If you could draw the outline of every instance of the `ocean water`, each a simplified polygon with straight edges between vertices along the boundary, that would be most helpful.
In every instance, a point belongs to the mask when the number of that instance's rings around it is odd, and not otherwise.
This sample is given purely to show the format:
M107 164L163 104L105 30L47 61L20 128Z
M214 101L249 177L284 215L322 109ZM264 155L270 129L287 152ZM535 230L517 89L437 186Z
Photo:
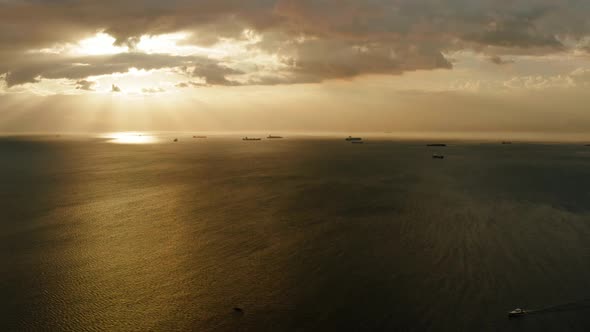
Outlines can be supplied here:
M140 144L116 144L102 138L34 137L0 137L0 330L115 331L590 331L590 148L579 144L510 144L453 142L446 148L425 147L425 142L373 139L362 145L351 145L338 138L291 138L247 143L233 137L212 137L200 141L182 136L177 144L168 139ZM506 312L517 307L550 309L509 321ZM444 153L446 160L432 160L432 153ZM553 307L573 302L569 307Z

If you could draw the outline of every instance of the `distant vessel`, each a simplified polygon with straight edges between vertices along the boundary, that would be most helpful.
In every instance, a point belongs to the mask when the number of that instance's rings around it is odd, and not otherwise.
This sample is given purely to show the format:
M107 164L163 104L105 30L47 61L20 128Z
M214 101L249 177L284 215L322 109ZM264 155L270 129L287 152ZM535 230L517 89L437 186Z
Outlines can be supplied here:
M266 137L268 138L266 139L281 139L284 137L280 136L276 136L270 135Z
M441 143L434 143L432 144L427 144L427 146L432 147L445 147L448 145Z
M193 138L200 139L205 139L208 137L206 136L193 136Z
M176 138L172 141L174 142L178 142L178 139Z
M241 139L244 141L259 141L262 139L260 138L253 138L245 137Z
M362 141L362 138L358 137L354 137L350 136L345 139L347 141Z
M520 308L518 308L508 312L509 319L510 318L512 318L524 316L526 313L527 315L527 311Z
M443 159L445 158L444 155L433 154L432 157L434 159Z
M508 144L512 144L512 142L508 141L504 141L501 143L505 145Z

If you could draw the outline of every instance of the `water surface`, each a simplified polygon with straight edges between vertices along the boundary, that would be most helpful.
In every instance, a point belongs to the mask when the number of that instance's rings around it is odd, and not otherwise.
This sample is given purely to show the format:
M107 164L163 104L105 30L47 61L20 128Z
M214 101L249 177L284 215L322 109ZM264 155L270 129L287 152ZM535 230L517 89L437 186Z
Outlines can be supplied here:
M166 138L144 144L113 144L106 138L8 137L0 138L0 288L1 302L0 330L77 330L314 331L341 330L402 331L584 331L590 329L590 310L583 306L541 313L518 320L507 320L506 311L517 307L538 308L590 298L590 148L574 144L512 144L454 142L445 148L426 147L424 142L372 140L363 145L351 145L340 139L292 139L252 142L220 137L198 140L182 137L177 144ZM432 153L443 153L447 159L433 160ZM244 314L234 313L233 307L244 308Z

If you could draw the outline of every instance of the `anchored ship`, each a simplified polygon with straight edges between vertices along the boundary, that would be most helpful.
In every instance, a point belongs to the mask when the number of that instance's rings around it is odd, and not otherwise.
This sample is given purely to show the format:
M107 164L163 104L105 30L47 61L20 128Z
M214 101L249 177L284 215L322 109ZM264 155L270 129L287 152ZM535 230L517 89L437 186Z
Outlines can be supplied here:
M362 141L362 138L358 137L354 137L350 136L345 139L347 141Z

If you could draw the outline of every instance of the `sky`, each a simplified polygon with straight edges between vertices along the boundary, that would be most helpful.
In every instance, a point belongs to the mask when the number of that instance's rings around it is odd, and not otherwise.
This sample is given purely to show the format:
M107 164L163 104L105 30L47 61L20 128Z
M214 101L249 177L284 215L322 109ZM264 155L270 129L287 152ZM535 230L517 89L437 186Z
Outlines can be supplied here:
M80 0L0 0L0 132L83 132L167 130L216 131L383 132L425 134L504 135L590 139L590 1L584 0L153 0L144 1Z

